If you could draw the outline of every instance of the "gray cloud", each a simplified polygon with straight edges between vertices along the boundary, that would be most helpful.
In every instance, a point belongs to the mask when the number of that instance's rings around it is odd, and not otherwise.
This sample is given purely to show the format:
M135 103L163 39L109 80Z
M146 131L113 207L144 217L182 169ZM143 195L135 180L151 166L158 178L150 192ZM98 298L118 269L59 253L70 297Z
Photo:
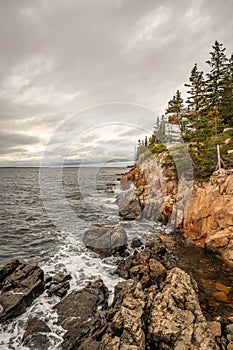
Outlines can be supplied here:
M233 30L232 14L233 10L233 0L225 0L224 4L216 0L179 0L175 1L149 0L99 0L56 0L52 1L40 0L12 0L6 1L0 0L0 125L2 133L7 134L12 133L10 146L3 142L1 148L2 162L26 162L39 161L42 150L51 135L65 120L82 109L97 104L120 101L133 103L149 107L156 112L162 114L169 100L177 88L185 91L183 84L187 81L193 64L197 62L202 69L207 69L205 62L212 45L216 39L224 43L230 54L233 50L232 36ZM87 119L82 118L74 131L69 127L61 132L60 141L70 137L79 129L85 129ZM24 154L17 153L34 134L40 135L40 148L23 148ZM141 122L146 129L153 128L153 122L146 114L138 116L137 123ZM114 111L109 112L109 122L116 122L118 118ZM101 116L91 115L92 125L98 125ZM126 108L125 123L135 120ZM125 145L120 149L123 154L130 151ZM108 145L110 152L105 151L110 154L116 145ZM25 134L24 141L16 135ZM32 145L39 143L38 139L32 140ZM135 132L135 144L139 137ZM128 130L130 136L133 132Z

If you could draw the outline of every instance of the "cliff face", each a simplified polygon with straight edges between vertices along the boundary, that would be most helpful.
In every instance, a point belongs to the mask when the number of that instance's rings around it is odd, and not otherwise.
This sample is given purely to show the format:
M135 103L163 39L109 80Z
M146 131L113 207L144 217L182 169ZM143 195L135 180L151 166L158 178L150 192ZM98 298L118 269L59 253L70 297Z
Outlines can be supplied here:
M193 241L197 244L204 246L220 254L224 261L233 266L233 170L229 170L227 171L221 170L211 177L210 181L204 185L196 184L192 200L184 214L183 229L186 238Z
M132 181L139 190L138 198L143 209L142 213L144 217L153 220L161 220L165 222L169 221L174 227L182 230L186 238L196 244L207 248L219 254L226 263L233 266L233 169L225 171L221 170L215 173L208 182L195 182L182 178L177 181L177 175L172 165L166 167L167 151L147 159L141 158L136 166L129 172L122 177L121 182L123 189L129 188Z

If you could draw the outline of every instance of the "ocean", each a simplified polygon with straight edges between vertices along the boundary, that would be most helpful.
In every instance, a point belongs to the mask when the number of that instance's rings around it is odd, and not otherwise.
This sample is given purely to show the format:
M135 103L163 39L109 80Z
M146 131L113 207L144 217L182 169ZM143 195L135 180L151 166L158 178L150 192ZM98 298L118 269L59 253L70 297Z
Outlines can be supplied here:
M83 233L94 224L115 224L121 221L118 215L118 208L115 203L117 194L120 190L119 181L121 174L126 172L127 168L119 168L101 167L99 168L65 168L61 169L53 168L40 169L36 168L0 168L0 265L3 265L16 258L28 262L37 262L45 272L46 276L58 273L68 273L72 274L71 289L79 289L85 286L87 282L101 278L110 290L110 296L109 303L111 303L114 287L121 279L115 274L117 257L102 258L85 247L82 241ZM57 316L52 307L59 301L59 297L48 297L46 291L26 310L28 311L0 329L0 350L19 349L26 349L20 344L28 319L37 316L46 321L52 331L50 334L51 350L57 348L61 342L64 331L56 325ZM140 234L160 234L166 230L161 224L144 221L136 221L124 225L129 241Z

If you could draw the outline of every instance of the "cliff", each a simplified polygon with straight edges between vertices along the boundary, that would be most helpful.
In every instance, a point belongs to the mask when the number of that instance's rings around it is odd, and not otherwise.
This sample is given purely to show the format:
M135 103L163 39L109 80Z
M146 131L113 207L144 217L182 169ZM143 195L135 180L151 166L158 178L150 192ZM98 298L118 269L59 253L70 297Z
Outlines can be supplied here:
M222 170L215 173L210 179L208 183L201 184L197 183L195 187L193 198L184 214L183 228L184 234L186 238L193 241L197 244L204 246L220 255L225 262L232 266L233 266L233 169L228 171Z
M216 252L227 264L233 266L233 169L227 170L220 170L214 173L212 177L207 182L201 181L193 181L182 176L178 179L177 173L171 161L169 164L169 156L168 152L164 152L157 155L154 155L146 159L143 155L139 160L137 165L121 178L121 184L123 189L129 189L132 181L137 188L136 193L142 209L142 215L148 219L153 220L160 220L173 226L183 231L186 238L196 244Z

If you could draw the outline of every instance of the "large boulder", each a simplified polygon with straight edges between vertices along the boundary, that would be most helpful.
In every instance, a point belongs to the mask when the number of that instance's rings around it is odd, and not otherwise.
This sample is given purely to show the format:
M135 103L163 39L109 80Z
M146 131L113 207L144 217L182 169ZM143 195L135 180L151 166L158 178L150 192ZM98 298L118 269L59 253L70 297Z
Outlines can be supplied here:
M89 283L85 288L78 291L73 291L54 307L58 315L58 324L62 326L67 331L64 336L64 340L61 346L62 349L69 350L77 349L80 344L90 332L93 332L97 328L101 328L102 323L102 318L101 314L108 306L108 291L102 280Z
M134 191L135 190L128 190L130 191L125 191L120 193L117 198L116 202L119 208L119 215L123 218L127 220L133 220L140 217L142 208L141 207L139 199L139 195L138 190Z
M119 224L113 226L101 225L93 225L90 229L85 232L83 237L83 241L86 247L104 256L110 256L115 253L124 251L127 245L127 236L125 231L121 225Z
M25 312L27 307L32 303L34 299L40 295L44 290L44 273L42 269L36 264L31 264L21 263L17 260L14 260L9 263L0 269L0 288L1 292L0 299L0 322L2 322L17 316Z

